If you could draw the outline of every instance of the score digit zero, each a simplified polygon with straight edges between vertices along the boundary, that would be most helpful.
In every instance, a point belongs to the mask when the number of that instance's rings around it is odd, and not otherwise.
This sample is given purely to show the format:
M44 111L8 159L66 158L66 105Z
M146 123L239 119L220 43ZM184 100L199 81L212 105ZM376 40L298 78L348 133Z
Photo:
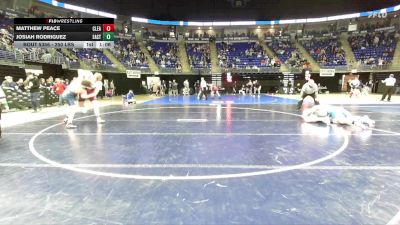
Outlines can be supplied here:
M114 41L114 33L112 32L103 32L102 39L104 41Z
M114 32L114 24L103 24L103 32Z

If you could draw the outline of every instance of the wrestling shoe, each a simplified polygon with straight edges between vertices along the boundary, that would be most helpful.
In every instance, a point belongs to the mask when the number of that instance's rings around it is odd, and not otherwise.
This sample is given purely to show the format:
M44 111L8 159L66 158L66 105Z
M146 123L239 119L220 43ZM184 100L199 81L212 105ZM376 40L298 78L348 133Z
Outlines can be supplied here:
M370 119L370 118L366 115L362 117L362 122L367 125L369 126L367 127L374 127L375 125L375 121Z
M105 123L105 120L104 120L99 117L97 119L97 123Z
M328 117L326 117L322 119L322 122L326 124L326 125L330 125L331 123L330 118Z
M373 120L369 120L368 123L367 123L369 127L374 127L375 125L375 121Z
M77 128L77 126L72 124L73 123L68 123L70 124L66 124L66 129L73 129Z
M86 109L88 108L82 108L80 111L81 113L86 114L88 110Z
M356 121L355 120L354 125L363 129L367 129L367 125L366 127L361 121Z

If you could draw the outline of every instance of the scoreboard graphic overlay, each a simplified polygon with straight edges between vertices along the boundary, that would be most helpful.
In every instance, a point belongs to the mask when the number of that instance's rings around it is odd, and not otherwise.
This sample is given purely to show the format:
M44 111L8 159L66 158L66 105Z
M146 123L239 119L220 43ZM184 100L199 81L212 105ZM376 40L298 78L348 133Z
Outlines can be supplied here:
M114 18L14 18L14 46L17 48L114 48Z

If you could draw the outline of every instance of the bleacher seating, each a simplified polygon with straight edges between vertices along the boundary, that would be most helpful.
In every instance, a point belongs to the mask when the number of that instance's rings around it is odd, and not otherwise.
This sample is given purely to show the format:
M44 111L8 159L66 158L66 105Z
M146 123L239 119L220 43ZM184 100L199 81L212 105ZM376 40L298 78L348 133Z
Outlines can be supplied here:
M293 47L290 41L286 40L280 40L274 39L272 42L268 43L268 46L275 52L282 62L286 62L291 56L291 54L295 49L294 45Z
M136 41L132 39L121 39L117 38L114 42L114 49L111 51L115 54L114 55L120 62L129 67L134 67L147 68L149 67L146 59L143 52L142 53Z
M10 89L4 89L4 91L6 95L6 99L8 103L10 109L27 109L31 107L31 100L30 93L27 91L21 91ZM49 101L50 105L52 105L58 102L58 97L55 93L51 92L50 91L49 97ZM41 89L40 94L40 103L41 107L46 106L45 104L44 97L44 91L45 90Z
M330 37L328 38L314 38L310 40L302 40L301 43L304 47L307 50L314 60L322 66L342 66L346 65L345 53L336 37Z
M0 19L0 50L9 51L13 50L12 39L13 39L12 34L12 29L13 21L9 19L3 18L4 19Z
M269 58L264 52L262 47L253 38L258 37L253 33L218 33L211 35L206 32L199 35L197 31L189 33L189 38L226 38L236 37L240 39L231 39L232 43L218 42L225 39L217 39L217 50L220 68L254 69L269 67L280 67L280 61L293 68L302 68L306 63L300 56L299 52L289 39L287 34L277 30L272 33L264 33L265 37L272 38L267 44L278 57L274 59ZM348 40L359 64L375 66L389 65L392 61L396 46L396 34L394 30L376 31L381 30L378 23L363 30L362 25L360 25L361 32L350 36ZM4 60L18 62L31 61L48 63L69 64L69 68L75 69L81 66L76 60L68 59L68 54L56 49L28 48L15 49L12 44L13 36L13 20L2 15L0 19L0 57ZM345 53L336 37L324 37L301 41L301 43L310 54L321 66L334 67L346 66ZM160 67L180 71L181 67L178 55L178 47L176 43L153 41L149 39L167 39L170 33L157 33L153 31L146 31L143 36L151 56ZM116 38L114 48L111 50L118 60L128 68L132 67L149 68L146 58L135 40L129 39ZM211 68L210 51L208 43L186 43L185 46L190 66L195 69ZM74 54L93 68L100 69L116 68L100 49L73 49ZM327 29L320 32L307 31L308 36L327 33ZM391 28L389 23L382 28ZM238 42L245 40L239 38L246 38L246 42Z
M176 43L156 42L152 42L150 41L147 45L149 52L156 64L160 65L161 68L174 68L172 69L178 68L180 64L178 60L177 54L178 48Z
M211 68L210 48L208 44L194 43L186 43L186 45L185 45L189 61L190 66L193 68L198 69L207 68Z
M112 65L112 62L104 55L102 51L95 49L74 49L73 51L76 55L79 58L83 60L87 63L88 63L93 67L95 67L99 65Z
M220 61L219 65L224 68L240 68L251 69L256 68L271 67L271 61L268 57L264 52L262 46L255 42L250 42L228 43L222 42L216 44L218 53L218 57Z
M393 60L393 56L396 46L395 32L382 31L380 32L375 32L357 35L349 36L349 42L351 46L357 60L363 64L372 65L382 65L389 64Z

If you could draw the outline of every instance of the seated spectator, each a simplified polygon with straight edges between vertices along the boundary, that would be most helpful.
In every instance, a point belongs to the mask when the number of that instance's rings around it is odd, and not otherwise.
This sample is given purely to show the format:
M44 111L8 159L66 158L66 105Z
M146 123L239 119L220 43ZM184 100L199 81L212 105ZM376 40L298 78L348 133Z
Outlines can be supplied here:
M159 65L160 67L165 68L178 69L180 63L178 59L177 53L178 51L178 47L176 43L154 42L147 42L148 46L151 46L151 51L149 52L153 59L155 63Z
M344 48L343 50L340 43L336 37L330 37L328 38L314 38L310 40L302 40L301 43L310 54L315 61L319 64L323 66L341 66L346 65Z
M118 60L124 64L128 67L132 67L147 68L149 67L146 58L144 54L140 49L140 48L138 44L135 40L129 39L115 39L114 45L114 49L112 49L112 51ZM149 53L152 49L152 46L147 46Z
M275 38L268 45L276 54L280 60L279 63L277 63L274 58L274 64L279 64L282 62L286 63L290 66L296 68L300 68L303 64L303 62L298 51L296 49L291 42L291 41L283 39L279 39Z
M217 47L219 63L220 67L225 68L234 68L245 69L269 67L273 67L275 66L271 61L264 51L261 45L253 41L249 41L251 42L229 43L221 42L223 43L217 43Z
M2 84L2 87L5 89L17 90L18 88L18 86L16 82L14 82L12 77L10 76L6 76L5 79Z
M113 89L109 88L110 89L106 90L106 94L105 92L106 96L106 97L111 98L113 95Z
M210 49L208 44L192 43L193 44L188 43L184 46L186 46L186 50L191 68L197 68L195 69L204 68L211 68L211 64Z
M21 91L25 91L24 82L22 78L21 78L16 82L19 90Z
M103 52L97 49L73 49L73 50L77 56L79 58L89 65L93 68L100 68L103 66L108 66L106 65L112 66L112 64L111 60L106 57L103 53Z
M361 64L382 67L386 65L390 64L393 59L394 51L397 43L396 40L396 36L395 32L391 31L382 31L376 32L377 31L364 34L354 35L349 38L349 42L351 46L357 60L361 62Z
M6 95L3 90L1 86L0 87L0 110L2 110L2 106L7 112L9 109L9 107L6 99ZM0 119L1 121L1 117ZM1 126L0 128L1 130Z

